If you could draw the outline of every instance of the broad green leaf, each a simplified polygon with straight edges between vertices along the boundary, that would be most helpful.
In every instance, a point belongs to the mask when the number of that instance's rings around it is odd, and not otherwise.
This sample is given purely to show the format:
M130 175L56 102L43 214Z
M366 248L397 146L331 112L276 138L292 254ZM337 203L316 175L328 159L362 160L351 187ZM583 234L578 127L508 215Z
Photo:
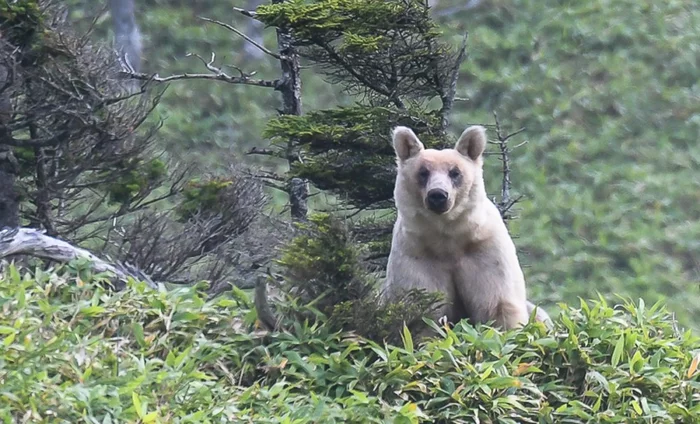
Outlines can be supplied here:
M626 334L622 333L619 338L615 346L611 359L611 365L616 368L621 359L623 352L625 339L625 335Z

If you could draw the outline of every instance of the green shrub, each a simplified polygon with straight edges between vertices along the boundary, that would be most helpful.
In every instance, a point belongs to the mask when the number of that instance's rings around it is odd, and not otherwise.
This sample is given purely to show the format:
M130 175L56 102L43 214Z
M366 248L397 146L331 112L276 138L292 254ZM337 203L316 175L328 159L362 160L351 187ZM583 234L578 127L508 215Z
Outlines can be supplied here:
M452 329L436 328L440 335L417 347L407 331L399 346L379 344L317 323L310 325L298 323L285 333L264 334L251 328L256 317L245 294L238 292L209 300L197 287L158 292L132 281L124 292L108 293L99 286L99 276L78 276L68 267L32 273L9 266L0 276L0 418L5 422L137 422L200 423L229 422L281 423L440 423L485 422L514 423L537 422L699 422L697 365L700 342L691 333L679 334L671 317L660 304L652 307L626 302L614 309L601 301L584 302L576 309L564 306L551 332L540 324L532 324L521 331L500 332L494 329L460 324Z
M377 289L378 281L361 263L361 247L353 241L347 228L341 220L324 213L310 215L309 222L296 224L300 232L283 250L278 263L282 266L285 279L283 290L296 300L285 312L293 315L301 310L293 304L304 305L305 318L318 317L332 329L356 332L362 336L375 340L397 341L403 324L413 329L423 324L421 317L439 304L441 296L420 290L410 291L397 300L384 304L380 300Z

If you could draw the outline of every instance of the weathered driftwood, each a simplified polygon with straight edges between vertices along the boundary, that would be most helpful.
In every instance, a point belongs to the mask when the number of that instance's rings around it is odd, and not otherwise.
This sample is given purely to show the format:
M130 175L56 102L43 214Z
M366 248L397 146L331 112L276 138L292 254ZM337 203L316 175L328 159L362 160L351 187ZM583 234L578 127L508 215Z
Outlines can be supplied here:
M80 259L87 260L92 263L93 270L100 273L104 272L111 273L115 278L114 284L116 289L122 289L129 277L145 282L154 289L158 285L146 275L128 264L115 262L111 263L100 258L85 249L74 246L67 242L47 235L39 230L28 228L5 228L0 231L0 259L16 255L26 255L65 263Z

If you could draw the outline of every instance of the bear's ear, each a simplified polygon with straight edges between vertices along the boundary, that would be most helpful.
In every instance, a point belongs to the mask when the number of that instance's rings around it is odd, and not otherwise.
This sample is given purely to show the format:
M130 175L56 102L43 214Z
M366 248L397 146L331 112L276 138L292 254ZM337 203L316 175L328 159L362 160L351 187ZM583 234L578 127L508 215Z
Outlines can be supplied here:
M485 127L476 125L468 127L461 135L455 146L455 148L459 153L472 159L473 160L477 160L484 152L487 140Z
M402 162L414 156L424 149L423 145L415 134L409 127L399 126L392 131L393 145L398 159Z

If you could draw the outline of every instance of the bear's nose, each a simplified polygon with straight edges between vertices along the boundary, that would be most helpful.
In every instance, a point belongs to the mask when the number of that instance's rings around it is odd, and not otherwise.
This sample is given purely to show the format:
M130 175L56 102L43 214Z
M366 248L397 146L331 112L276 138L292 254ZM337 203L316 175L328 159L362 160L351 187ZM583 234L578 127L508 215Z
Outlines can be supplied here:
M443 213L446 209L448 197L448 194L445 190L439 189L431 189L427 194L427 201L429 209L434 210L432 211Z

